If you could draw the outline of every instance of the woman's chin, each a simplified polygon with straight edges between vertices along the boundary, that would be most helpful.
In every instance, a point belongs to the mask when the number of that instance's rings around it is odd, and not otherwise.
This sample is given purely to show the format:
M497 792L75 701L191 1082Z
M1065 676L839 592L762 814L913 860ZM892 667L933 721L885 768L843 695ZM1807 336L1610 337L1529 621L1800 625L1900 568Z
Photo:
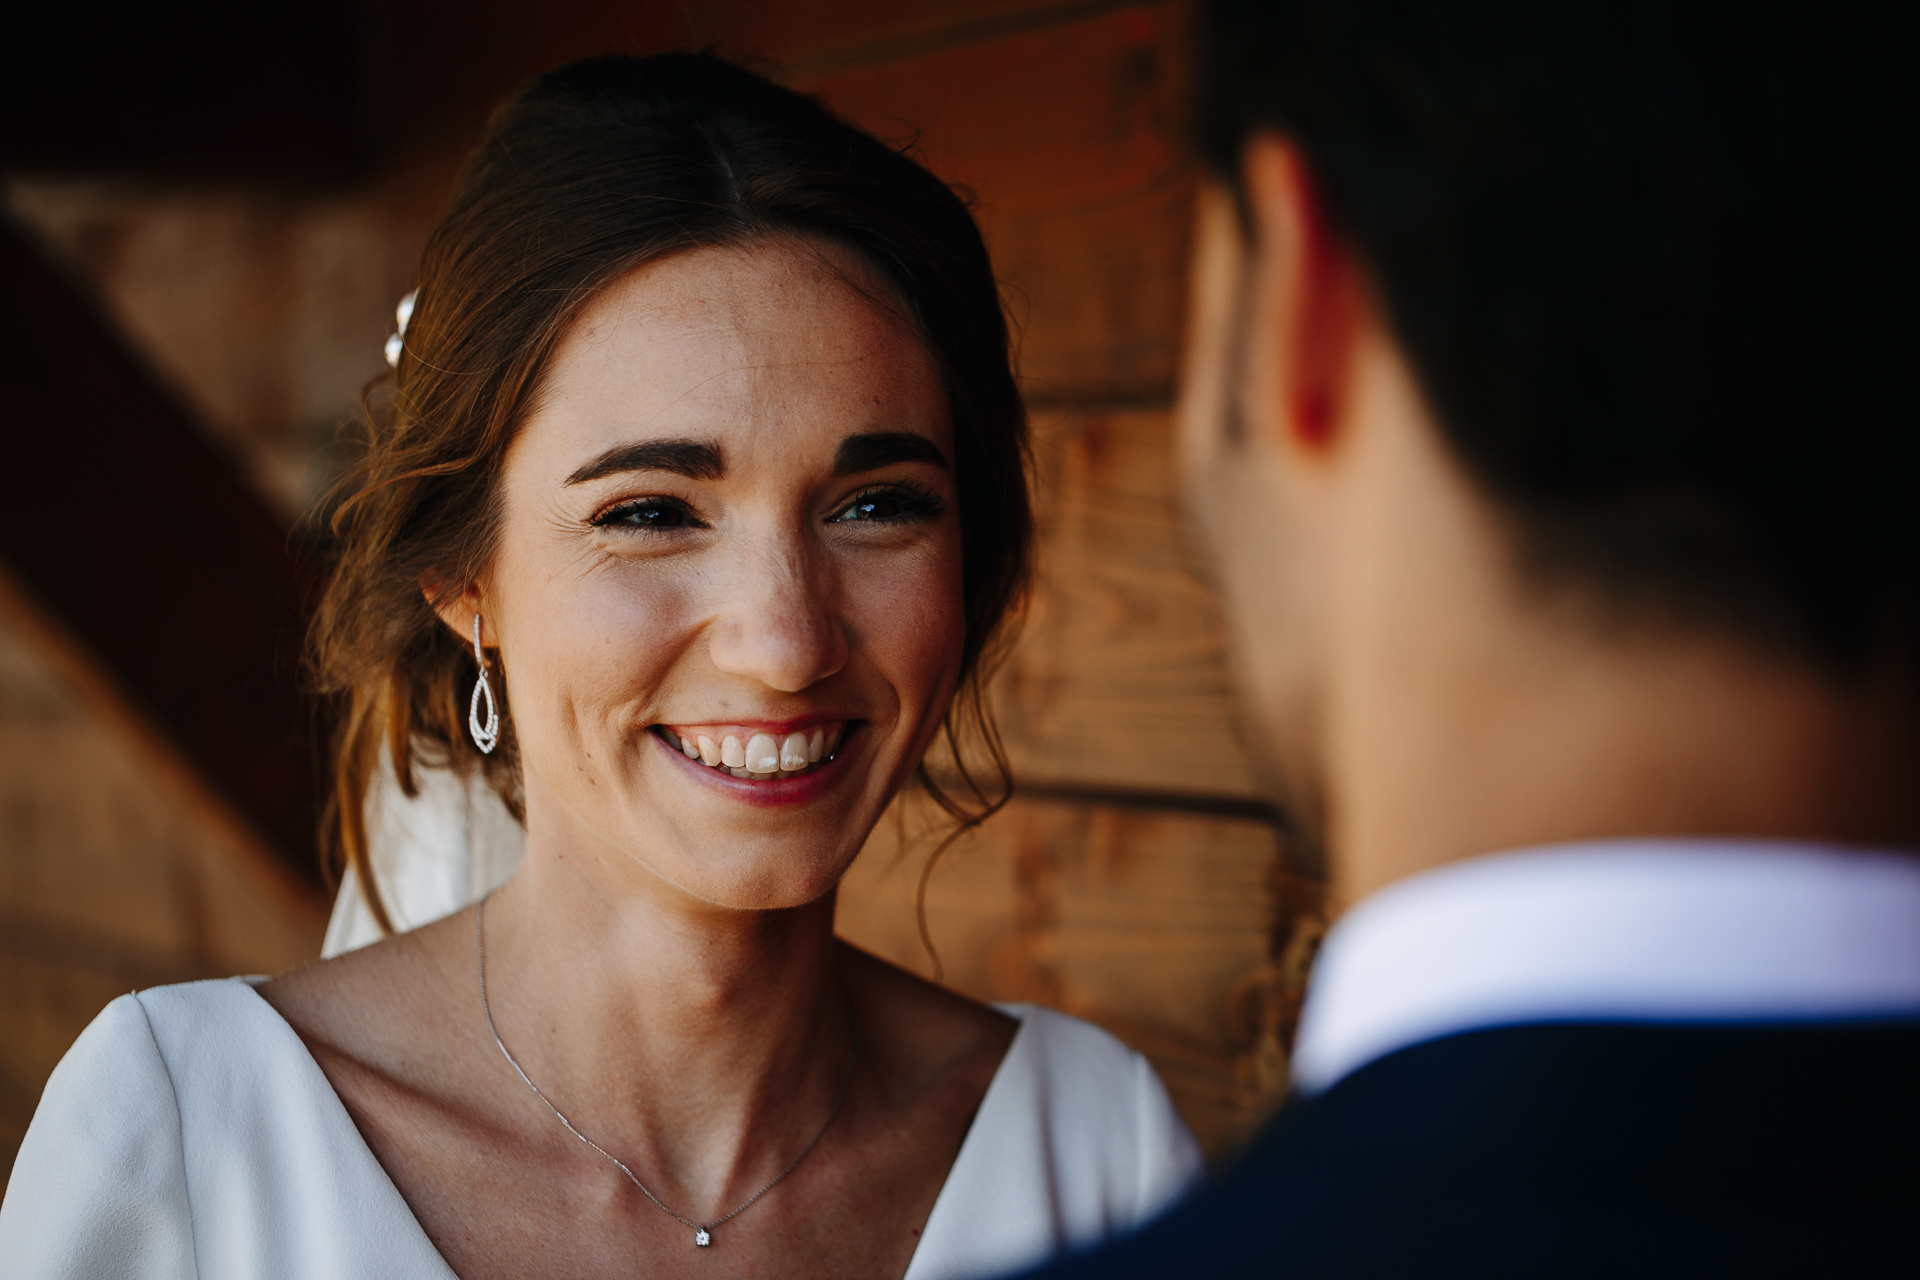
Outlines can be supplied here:
M734 911L774 911L801 908L831 893L858 854L892 792L877 772L872 736L865 728L849 736L839 753L793 778L739 778L668 749L651 734L634 774L612 788L627 793L614 811L590 815L608 796L606 781L552 799L594 830L584 843L604 850L615 864L625 861L649 882L664 882L697 901ZM529 809L546 809L536 793L529 796Z
M621 823L623 831L607 833L602 846L623 851L648 882L662 882L701 902L734 911L770 911L798 909L831 893L857 857L873 821L834 805L829 812L792 816L785 823L769 824L763 810L715 814L705 805L684 805L667 814L655 809L645 820Z

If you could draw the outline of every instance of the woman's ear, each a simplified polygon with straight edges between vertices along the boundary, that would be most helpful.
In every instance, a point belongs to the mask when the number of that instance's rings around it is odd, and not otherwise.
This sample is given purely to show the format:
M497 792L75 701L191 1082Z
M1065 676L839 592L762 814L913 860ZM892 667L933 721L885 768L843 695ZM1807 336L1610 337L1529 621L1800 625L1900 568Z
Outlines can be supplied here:
M481 616L482 644L489 646L497 643L485 619L481 593L478 584L469 584L459 591L448 591L441 579L430 575L423 575L420 581L421 590L429 606L446 626L458 637L463 645L470 645L473 641L475 615Z
M1350 405L1351 373L1365 298L1355 260L1334 234L1305 158L1292 142L1277 134L1261 133L1250 138L1242 154L1242 188L1253 247L1247 321L1254 345L1249 354L1250 392L1259 403L1257 416L1278 429L1286 444L1309 453L1328 451L1339 442Z

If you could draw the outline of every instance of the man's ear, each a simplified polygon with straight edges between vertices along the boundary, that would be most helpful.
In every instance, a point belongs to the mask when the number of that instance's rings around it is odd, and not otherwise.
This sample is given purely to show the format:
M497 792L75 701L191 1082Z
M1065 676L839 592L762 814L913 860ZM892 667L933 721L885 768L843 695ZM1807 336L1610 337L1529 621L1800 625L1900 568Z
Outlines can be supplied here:
M1305 158L1294 144L1280 135L1262 132L1250 138L1242 154L1242 183L1253 253L1249 325L1272 364L1267 376L1256 378L1270 420L1281 425L1289 444L1309 452L1323 452L1338 444L1350 405L1350 373L1364 300L1360 274L1350 253L1334 234Z

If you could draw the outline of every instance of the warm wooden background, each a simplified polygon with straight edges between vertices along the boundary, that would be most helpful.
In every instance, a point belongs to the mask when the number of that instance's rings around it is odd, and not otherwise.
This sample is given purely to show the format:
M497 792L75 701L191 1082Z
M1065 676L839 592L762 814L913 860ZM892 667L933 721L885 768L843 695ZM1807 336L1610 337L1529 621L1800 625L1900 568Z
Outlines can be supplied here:
M1225 667L1215 600L1197 572L1176 508L1168 445L1194 173L1182 150L1184 6L1021 0L719 0L681 5L558 4L534 19L500 0L445 26L431 2L395 6L394 138L368 171L331 183L14 173L5 208L121 329L161 386L189 407L269 507L291 521L338 465L329 447L379 360L391 313L483 105L523 75L580 53L710 42L810 88L884 138L914 145L936 172L973 193L1022 339L1019 365L1034 414L1042 531L1040 585L1022 638L993 693L1022 788L1020 799L945 855L930 879L927 914L947 982L982 999L1042 1001L1100 1022L1149 1054L1210 1151L1228 1151L1285 1090L1287 1038L1318 929L1316 886L1293 872L1251 780ZM319 903L261 839L179 760L53 611L11 588L0 626L0 972L0 1160L9 1160L51 1062L106 999L128 987L205 973L282 968L316 949ZM926 804L909 800L882 826L841 893L842 932L887 957L931 973L914 921L914 890L939 831ZM433 39L472 41L456 60Z
M50 630L45 614L0 575L0 1175L10 1167L46 1077L82 1028L114 997L139 988L200 978L282 970L316 955L324 922L324 907L282 868L120 696L68 636Z

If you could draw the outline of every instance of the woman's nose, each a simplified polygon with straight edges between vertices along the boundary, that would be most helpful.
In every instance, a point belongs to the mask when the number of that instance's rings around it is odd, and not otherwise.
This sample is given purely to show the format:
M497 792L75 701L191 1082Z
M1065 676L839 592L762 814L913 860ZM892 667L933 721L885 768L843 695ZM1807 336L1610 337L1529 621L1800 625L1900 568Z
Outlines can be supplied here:
M799 692L832 675L846 664L850 645L836 601L837 592L831 575L803 554L775 552L744 556L727 578L723 599L710 635L710 656L720 670L752 679L782 692Z

